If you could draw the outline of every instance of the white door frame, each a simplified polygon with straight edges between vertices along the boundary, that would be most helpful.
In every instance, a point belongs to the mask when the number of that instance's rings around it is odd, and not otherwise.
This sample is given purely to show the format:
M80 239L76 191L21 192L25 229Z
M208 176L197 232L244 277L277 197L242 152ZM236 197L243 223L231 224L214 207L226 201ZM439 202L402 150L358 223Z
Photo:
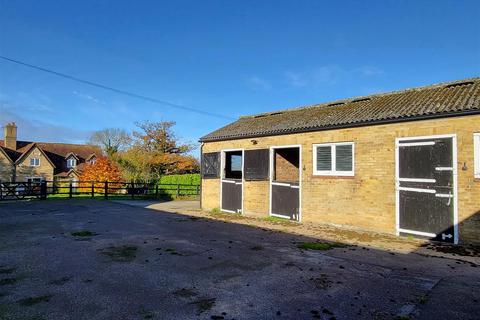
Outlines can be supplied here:
M288 185L284 183L277 183L273 181L274 169L274 160L273 156L274 154L274 150L278 149L295 148L299 148L299 187L298 185L299 191L299 213L298 222L301 222L302 216L302 170L303 172L302 165L302 145L298 144L294 145L270 146L269 159L270 163L269 168L270 168L269 177L269 216L284 218L290 219L290 216L286 216L278 214L272 213L272 185L276 184L277 185Z
M231 180L227 180L224 178L225 172L225 154L226 152L237 151L241 151L242 153L242 176L241 180L242 188L241 209L241 213L243 216L244 210L244 184L245 186L244 179L244 155L245 151L242 147L237 149L222 149L220 152L220 156L221 160L220 167L221 171L220 172L220 211L231 213L238 213L231 210L227 210L222 208L223 186L223 182L227 181L231 183Z
M410 137L400 137L395 139L395 181L396 203L396 234L405 233L409 233L422 236L432 236L432 234L424 232L404 229L400 229L400 202L399 191L400 186L399 175L399 144L404 141L431 139L452 138L452 153L453 189L454 225L454 244L458 244L458 194L457 171L457 134L445 134L443 135L420 136ZM448 168L440 168L443 170Z

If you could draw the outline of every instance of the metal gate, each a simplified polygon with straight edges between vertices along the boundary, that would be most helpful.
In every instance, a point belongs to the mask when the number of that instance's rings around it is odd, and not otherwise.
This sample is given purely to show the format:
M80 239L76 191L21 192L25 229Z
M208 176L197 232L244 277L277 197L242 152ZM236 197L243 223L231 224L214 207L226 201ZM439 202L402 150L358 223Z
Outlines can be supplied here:
M396 178L397 200L397 227L399 235L413 235L440 241L451 242L457 242L456 217L456 151L455 138L450 136L397 139L397 173Z
M293 145L291 146L285 146L271 147L270 154L270 215L272 216L286 218L293 220L300 221L301 219L301 145ZM291 149L298 153L298 177L297 181L277 180L276 167L274 159L276 150L280 149Z

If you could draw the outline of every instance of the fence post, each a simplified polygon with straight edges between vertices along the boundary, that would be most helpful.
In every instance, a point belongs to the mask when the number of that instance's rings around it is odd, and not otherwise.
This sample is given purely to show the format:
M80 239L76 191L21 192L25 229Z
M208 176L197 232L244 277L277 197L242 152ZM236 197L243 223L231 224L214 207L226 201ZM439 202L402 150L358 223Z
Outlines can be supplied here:
M91 185L91 198L94 198L94 183L92 180Z
M200 187L199 185L196 185L196 195L198 196L200 192L200 189L199 191Z
M177 197L181 196L180 195L180 184L177 184Z
M105 199L108 199L108 181L105 181L104 190L104 195Z
M73 188L72 181L70 181L69 184L69 198L72 198Z
M158 184L156 184L155 189L155 199L158 199L158 190L159 192Z
M135 191L135 184L132 180L131 185L131 195L132 199L134 199Z
M42 179L40 186L40 199L42 200L46 200L47 198L47 182L43 180Z

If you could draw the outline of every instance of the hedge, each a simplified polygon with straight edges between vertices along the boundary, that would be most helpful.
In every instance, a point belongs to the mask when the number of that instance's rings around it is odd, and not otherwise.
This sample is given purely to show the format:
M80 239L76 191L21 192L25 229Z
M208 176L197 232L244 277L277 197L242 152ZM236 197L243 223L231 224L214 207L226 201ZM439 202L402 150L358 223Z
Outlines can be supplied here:
M157 183L158 185L167 184L173 184L194 185L200 185L200 174L179 174L177 175L169 175L163 176L159 179Z
M168 195L175 196L177 195L177 188L175 185L179 184L181 189L180 190L180 196L188 196L195 195L200 184L200 174L181 174L177 175L169 175L161 177L157 182L158 188L163 191L163 193ZM187 187L191 185L193 187Z

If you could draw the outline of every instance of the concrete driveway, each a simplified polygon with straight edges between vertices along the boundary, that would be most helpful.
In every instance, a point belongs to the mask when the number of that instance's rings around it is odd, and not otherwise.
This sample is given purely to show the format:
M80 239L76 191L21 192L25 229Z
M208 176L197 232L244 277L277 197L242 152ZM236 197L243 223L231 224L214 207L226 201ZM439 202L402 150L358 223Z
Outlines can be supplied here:
M165 212L100 200L56 200L25 203L0 204L0 319L281 319L477 319L480 312L480 270L475 263L423 256L415 253L400 254L358 246L339 246L325 251L298 249L299 244L316 240L305 236L228 222Z

